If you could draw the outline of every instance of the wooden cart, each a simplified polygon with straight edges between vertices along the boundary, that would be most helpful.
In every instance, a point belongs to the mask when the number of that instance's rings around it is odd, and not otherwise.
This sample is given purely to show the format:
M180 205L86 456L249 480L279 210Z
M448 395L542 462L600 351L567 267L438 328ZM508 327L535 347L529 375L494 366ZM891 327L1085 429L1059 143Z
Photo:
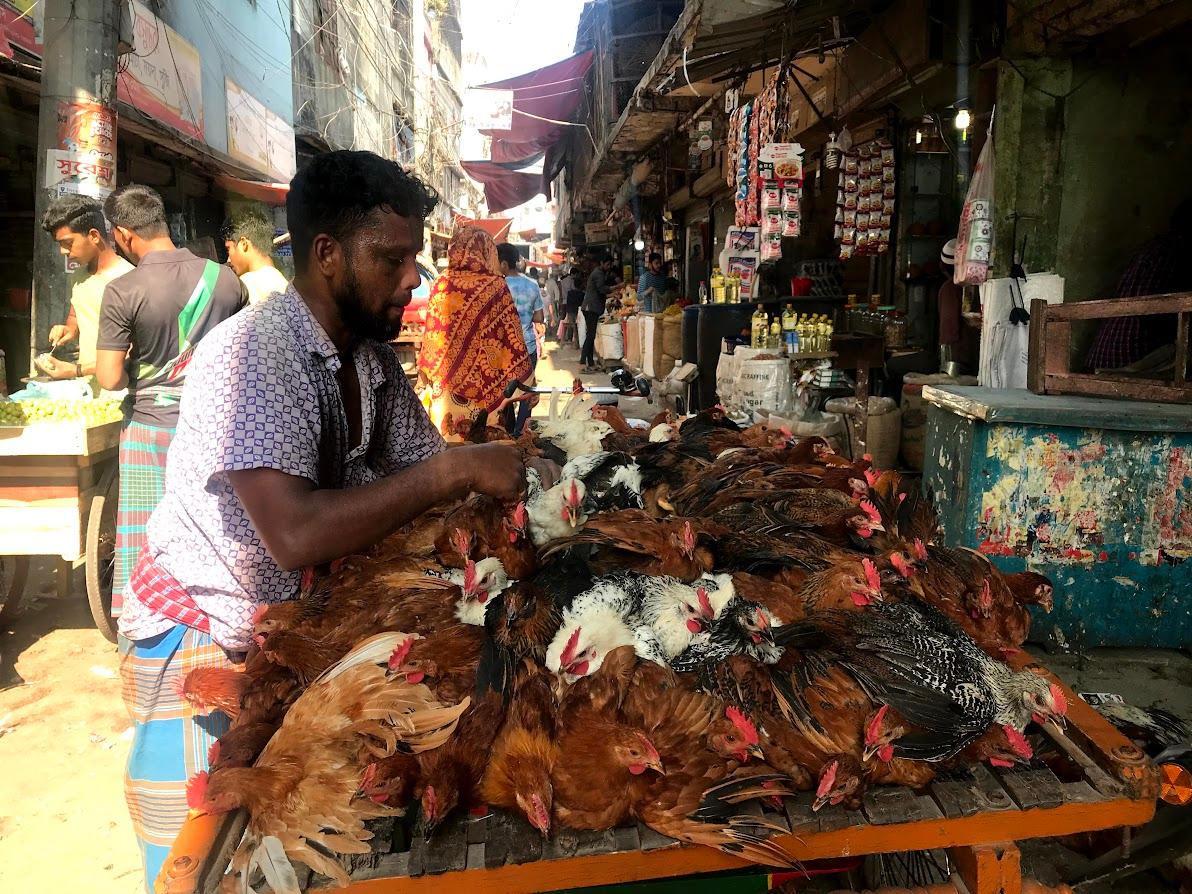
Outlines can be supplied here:
M754 806L754 812L791 830L774 840L803 861L917 850L948 849L954 865L972 894L1018 894L1021 886L1018 840L1141 825L1153 817L1158 786L1156 773L1143 754L1066 686L1070 710L1067 734L1050 732L1052 758L1019 770L991 771L983 766L954 777L940 778L924 792L889 787L870 790L861 812L830 808L811 813L811 794L787 803L783 814ZM496 811L485 818L458 818L427 841L400 817L375 825L374 853L352 860L352 894L404 894L408 892L513 894L604 885L744 868L741 860L708 848L682 845L641 825L594 833L559 832L546 842L522 820ZM213 894L244 829L244 814L221 817L190 814L155 884L157 894ZM321 882L302 869L299 881L313 889ZM1018 667L1038 667L1024 652L1012 662Z
M85 563L88 602L97 627L110 642L117 640L111 610L118 484L118 449L121 423L117 421L86 427L80 422L0 426L0 575L0 622L11 619L19 611L31 555L60 556L63 564L58 569L60 590L67 587L66 563Z

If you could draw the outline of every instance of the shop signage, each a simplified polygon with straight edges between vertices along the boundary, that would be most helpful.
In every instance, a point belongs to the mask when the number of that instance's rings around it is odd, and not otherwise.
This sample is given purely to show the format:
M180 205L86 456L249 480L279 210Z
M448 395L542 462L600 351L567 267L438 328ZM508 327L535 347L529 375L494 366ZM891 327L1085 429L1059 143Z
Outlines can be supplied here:
M45 186L59 196L67 194L79 194L101 199L106 198L115 187L115 166L113 160L79 152L52 149L47 151L45 175Z
M118 99L190 137L203 139L204 133L201 81L201 62L197 49L137 0L130 0L133 19L134 52L122 57L122 63L127 66L118 76Z
M586 223L584 227L586 242L594 244L606 243L612 240L612 233L611 228L603 223Z
M289 182L296 171L294 129L282 118L230 79L225 79L227 114L228 154L281 182Z

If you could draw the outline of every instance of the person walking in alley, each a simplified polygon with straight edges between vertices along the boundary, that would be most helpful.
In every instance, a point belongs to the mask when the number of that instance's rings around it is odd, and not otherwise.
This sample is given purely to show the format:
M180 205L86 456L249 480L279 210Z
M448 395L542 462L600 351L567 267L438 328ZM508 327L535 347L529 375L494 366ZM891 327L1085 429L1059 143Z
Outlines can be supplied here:
M519 317L529 358L530 374L526 384L533 384L535 371L539 357L535 325L544 323L544 309L540 287L535 279L519 274L518 269L519 253L511 243L500 243L497 247L501 273L505 277ZM529 399L516 402L516 418L513 404L508 409L506 428L517 438L533 408Z
M224 712L200 710L178 695L177 685L196 667L237 667L252 641L254 612L264 606L298 598L304 571L348 555L361 554L433 506L465 498L471 491L514 502L525 493L525 470L519 450L502 444L469 445L448 450L418 401L388 340L396 335L419 278L416 258L423 245L423 222L438 201L434 191L393 162L367 152L338 151L315 156L293 179L286 205L297 273L287 292L250 307L206 337L195 352L169 463L165 494L149 525L148 544L133 575L120 631L133 642L121 665L121 679L135 726L124 786L142 851L146 887L149 892L187 813L186 780L208 766L208 748L230 723ZM508 307L510 337L524 350L511 299L499 274L492 239L485 234L492 265L485 281ZM468 260L460 252L478 230L465 229L453 239L449 272L455 285ZM478 306L466 315L487 323L491 309L479 295L452 292L447 301L475 299Z
M245 290L231 269L175 246L170 236L162 198L151 188L135 184L123 187L108 197L104 207L117 249L137 267L106 285L99 314L95 372L100 387L109 390L129 389L119 451L119 488L112 615L118 619L123 609L123 592L145 541L145 525L163 494L167 452L174 433L186 371L195 347L210 331L245 305Z
M667 277L663 270L663 259L661 254L657 252L651 252L648 257L646 269L639 279L637 292L641 311L645 313L661 312L665 309L663 305L667 287Z
M88 378L94 386L97 336L101 303L106 284L135 268L113 249L109 232L100 203L92 198L80 195L65 195L53 201L43 217L42 226L58 244L62 254L80 266L73 277L70 310L64 323L53 326L48 335L53 348L78 340L78 360L72 363L49 356L38 360L44 370L52 379Z
M285 277L275 266L272 256L273 239L275 228L271 220L259 209L244 210L234 216L225 233L225 245L228 255L228 264L238 276L246 289L248 302L254 304L274 294L284 293L289 285Z
M597 257L597 265L588 276L583 302L581 308L584 317L585 329L580 358L585 373L599 371L595 364L594 351L596 334L598 322L604 312L608 294L616 285L612 275L613 259L605 252Z
M427 308L425 332L418 360L420 386L428 399L430 418L448 441L462 442L480 412L497 412L504 400L503 390L512 378L524 381L531 373L525 332L506 281L492 237L481 228L473 226L456 229L448 249L448 266L434 283Z

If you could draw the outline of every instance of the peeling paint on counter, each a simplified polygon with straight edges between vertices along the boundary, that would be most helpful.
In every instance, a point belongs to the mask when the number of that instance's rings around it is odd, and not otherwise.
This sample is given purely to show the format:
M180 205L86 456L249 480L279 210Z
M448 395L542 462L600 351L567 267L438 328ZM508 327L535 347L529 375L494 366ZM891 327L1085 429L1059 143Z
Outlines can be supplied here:
M1084 413L1090 427L1054 425L1044 413L1028 420L972 418L933 403L928 408L923 486L939 510L944 543L976 548L1007 572L1032 569L1050 577L1056 585L1054 614L1035 616L1034 638L1047 633L1074 646L1119 645L1180 647L1192 641L1192 481L1192 431L1131 431L1118 428L1125 413L1096 427L1096 414ZM996 397L981 399L995 408Z

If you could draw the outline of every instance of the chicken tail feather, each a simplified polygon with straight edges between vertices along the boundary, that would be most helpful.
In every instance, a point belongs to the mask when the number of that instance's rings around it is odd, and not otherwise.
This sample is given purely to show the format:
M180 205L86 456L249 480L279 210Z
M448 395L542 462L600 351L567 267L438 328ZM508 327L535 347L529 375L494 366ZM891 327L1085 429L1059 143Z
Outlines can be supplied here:
M274 836L263 836L250 861L249 871L258 866L262 871L266 881L275 894L302 894L295 870L280 840Z

